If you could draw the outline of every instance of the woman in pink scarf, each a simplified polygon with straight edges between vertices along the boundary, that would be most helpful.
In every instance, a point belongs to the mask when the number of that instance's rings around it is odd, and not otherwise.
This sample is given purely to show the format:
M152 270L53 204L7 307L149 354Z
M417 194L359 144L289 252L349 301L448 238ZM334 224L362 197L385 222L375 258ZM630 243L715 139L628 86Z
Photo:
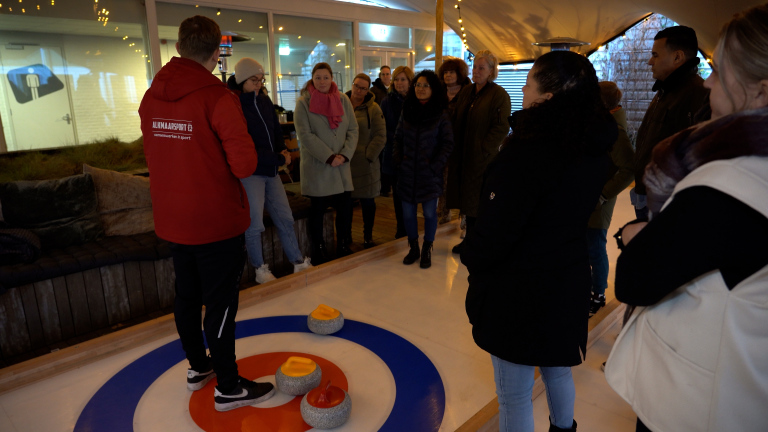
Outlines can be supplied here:
M300 148L300 169L302 194L311 198L311 206L309 218L309 228L313 243L312 263L320 264L329 260L323 230L323 218L328 207L333 207L336 211L337 256L344 256L351 253L345 234L351 231L351 221L349 217L351 206L351 193L353 186L349 162L353 156L357 145L358 127L353 108L347 96L341 93L333 79L333 71L328 63L319 63L312 69L312 78L303 88L295 109L294 121Z

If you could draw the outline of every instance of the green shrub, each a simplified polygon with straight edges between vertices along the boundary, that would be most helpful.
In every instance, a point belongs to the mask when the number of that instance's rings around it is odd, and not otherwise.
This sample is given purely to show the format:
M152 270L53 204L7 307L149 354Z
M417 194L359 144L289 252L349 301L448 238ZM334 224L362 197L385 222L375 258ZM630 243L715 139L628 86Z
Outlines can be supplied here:
M83 163L96 167L118 171L129 171L146 168L146 161L143 151L143 138L130 143L121 142L116 138L109 138L88 144L69 147L59 149L5 154L0 157L0 183L9 181L54 179L82 173L82 167Z

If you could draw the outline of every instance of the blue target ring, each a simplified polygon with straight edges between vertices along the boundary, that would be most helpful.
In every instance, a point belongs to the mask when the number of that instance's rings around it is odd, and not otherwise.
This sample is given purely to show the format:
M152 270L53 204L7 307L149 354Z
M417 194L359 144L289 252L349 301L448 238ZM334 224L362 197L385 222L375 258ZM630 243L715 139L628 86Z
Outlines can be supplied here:
M379 431L390 432L438 432L443 419L445 410L445 392L443 383L438 371L426 355L414 345L397 334L363 322L345 319L344 328L328 337L336 337L356 343L371 351L383 360L393 375L396 387L395 401L391 413ZM74 432L108 431L113 432L133 432L133 418L140 399L147 390L163 373L185 359L185 354L178 339L146 354L125 367L104 384L89 401L77 420ZM306 315L293 315L260 318L237 322L235 339L274 333L309 333Z

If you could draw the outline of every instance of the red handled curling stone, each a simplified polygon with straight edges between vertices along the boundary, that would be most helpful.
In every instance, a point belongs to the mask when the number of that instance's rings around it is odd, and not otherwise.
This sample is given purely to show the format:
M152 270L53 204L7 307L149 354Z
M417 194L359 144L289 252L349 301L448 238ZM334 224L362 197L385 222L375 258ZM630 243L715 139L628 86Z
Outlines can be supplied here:
M300 406L301 414L305 422L316 429L331 429L342 425L348 420L351 414L351 399L348 393L339 387L332 386L329 380L325 384L312 390L303 397Z

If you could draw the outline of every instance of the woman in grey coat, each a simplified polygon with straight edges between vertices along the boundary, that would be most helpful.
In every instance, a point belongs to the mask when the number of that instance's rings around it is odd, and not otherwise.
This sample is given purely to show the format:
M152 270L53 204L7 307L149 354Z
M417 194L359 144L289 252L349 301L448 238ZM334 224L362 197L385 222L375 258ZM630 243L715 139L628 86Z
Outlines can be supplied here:
M363 220L364 248L369 248L375 245L372 238L372 233L376 210L375 197L380 194L381 186L381 174L379 157L386 143L386 127L384 117L381 109L375 101L375 96L369 89L371 85L370 77L363 72L354 77L352 90L346 93L352 103L358 125L359 135L355 154L350 163L354 188L352 199L359 199L362 209ZM347 239L351 244L351 230ZM352 219L352 208L350 207L350 222Z
M349 209L351 205L351 193L353 185L349 162L353 158L358 138L358 127L353 108L347 96L339 92L337 85L333 80L332 69L328 63L319 63L312 69L312 78L304 87L295 109L294 120L301 153L300 168L302 194L311 198L311 206L309 218L309 228L313 243L313 263L320 264L329 260L323 234L323 218L327 207L333 207L336 211L337 257L351 254L346 236L350 229Z

